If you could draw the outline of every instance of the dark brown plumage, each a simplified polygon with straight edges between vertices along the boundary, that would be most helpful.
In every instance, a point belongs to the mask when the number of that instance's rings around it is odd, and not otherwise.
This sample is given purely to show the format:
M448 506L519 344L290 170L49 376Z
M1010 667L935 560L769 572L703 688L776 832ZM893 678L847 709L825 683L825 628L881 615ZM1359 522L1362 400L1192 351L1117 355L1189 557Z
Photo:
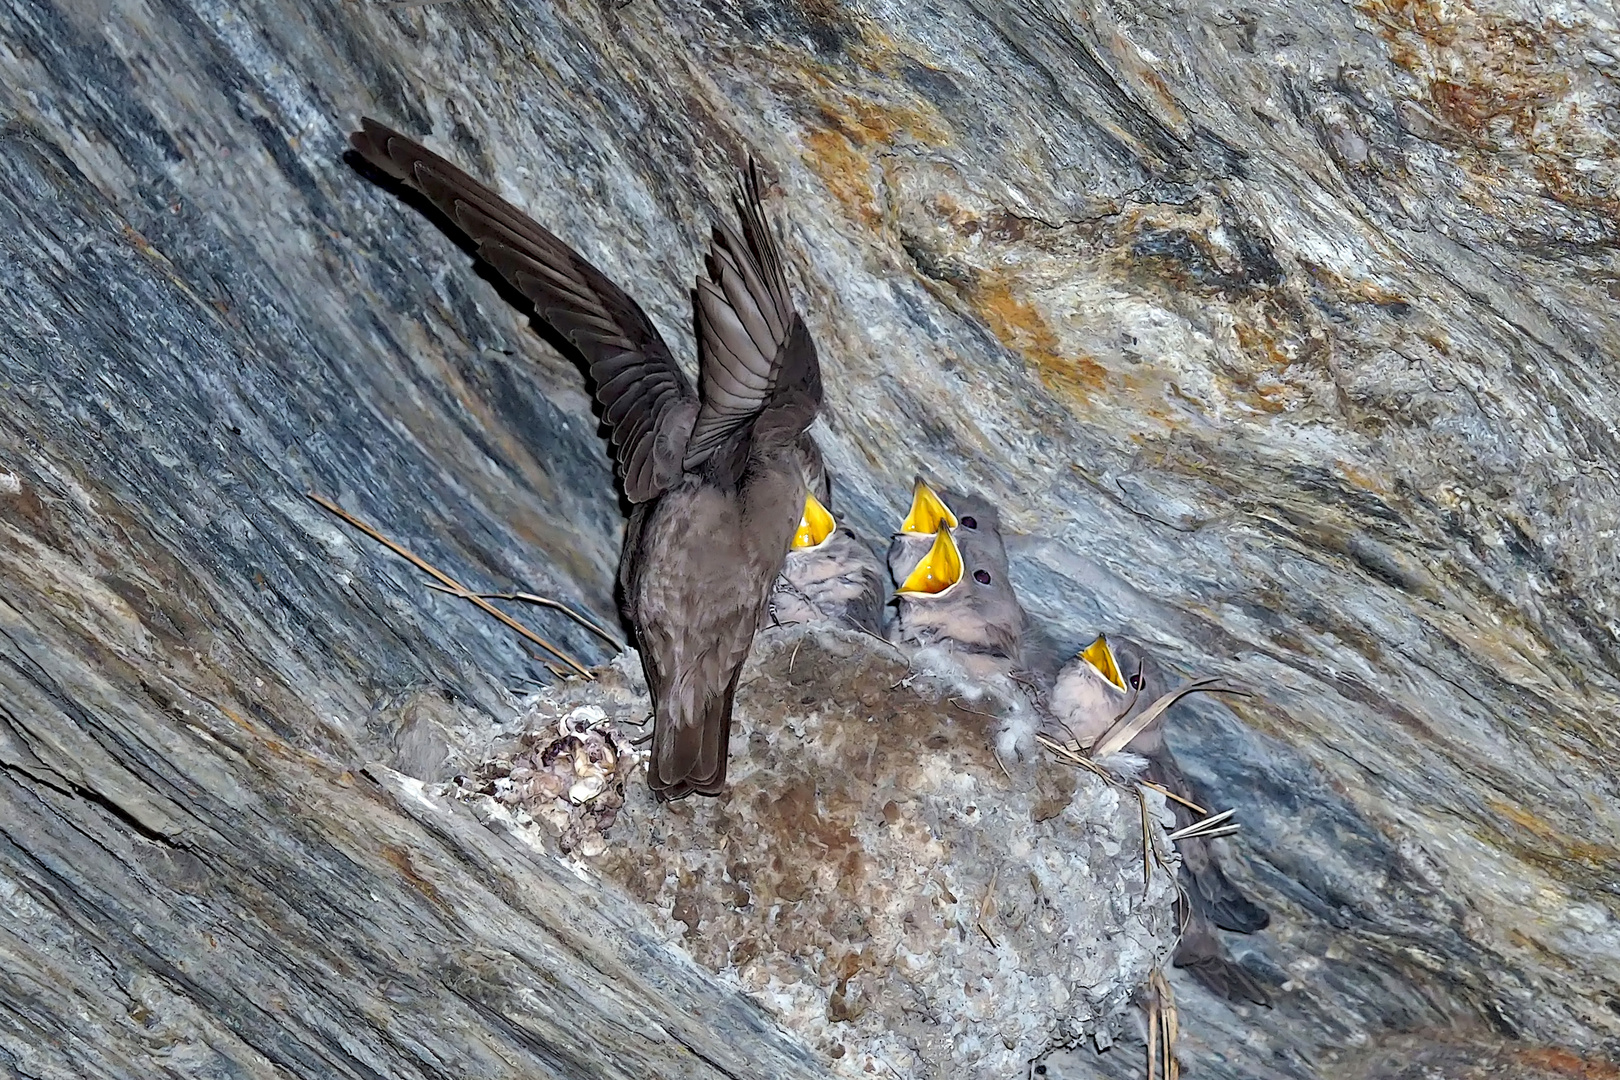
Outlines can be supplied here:
M634 630L654 703L654 735L648 782L663 799L719 794L724 787L732 706L737 680L803 508L807 475L819 467L819 455L806 433L822 401L820 368L813 343L789 296L779 252L763 215L758 171L751 163L736 203L741 229L717 226L694 295L702 396L696 393L639 305L572 249L475 179L412 140L368 118L350 143L369 164L419 192L475 243L478 255L533 304L535 314L578 350L588 366L632 509L619 568L626 615Z

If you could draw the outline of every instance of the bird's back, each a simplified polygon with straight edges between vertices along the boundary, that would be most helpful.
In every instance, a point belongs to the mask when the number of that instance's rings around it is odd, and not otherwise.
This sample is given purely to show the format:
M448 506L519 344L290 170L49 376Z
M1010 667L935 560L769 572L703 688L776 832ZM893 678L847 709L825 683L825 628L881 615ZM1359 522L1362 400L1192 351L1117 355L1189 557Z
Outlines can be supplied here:
M881 572L873 552L848 528L840 528L817 549L790 551L772 599L778 621L785 624L827 621L846 628L859 628L875 634L881 633L884 596Z
M727 747L736 681L768 602L770 588L787 554L804 500L803 470L795 446L766 445L752 446L738 488L704 473L690 474L647 511L640 533L638 551L626 552L628 612L637 631L655 707L655 732L649 782L669 800L691 793L717 795L725 782Z

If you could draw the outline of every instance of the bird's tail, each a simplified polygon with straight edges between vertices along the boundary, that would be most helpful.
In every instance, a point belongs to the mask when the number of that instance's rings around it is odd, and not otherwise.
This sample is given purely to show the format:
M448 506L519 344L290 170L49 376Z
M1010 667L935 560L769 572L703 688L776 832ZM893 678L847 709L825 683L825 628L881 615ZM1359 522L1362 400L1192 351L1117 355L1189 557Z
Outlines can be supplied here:
M1220 929L1249 935L1265 928L1270 924L1269 911L1244 895L1225 875L1218 862L1211 859L1205 871L1187 875L1191 879L1182 882L1187 888L1191 902Z
M1256 976L1226 953L1209 923L1195 915L1186 926L1173 958L1174 966L1186 970L1203 986L1225 1000L1233 1002L1247 1001L1259 1005L1269 1006L1271 1001L1269 992Z
M1181 882L1196 913L1224 930L1241 933L1254 933L1270 924L1269 912L1242 893L1224 873L1209 840L1194 838L1177 842L1183 856ZM1147 755L1148 765L1143 777L1190 801L1200 802L1166 745ZM1195 819L1188 808L1171 801L1178 829L1192 824Z
M660 694L654 725L654 737L649 773L649 785L661 801L672 801L696 794L713 797L720 795L725 785L734 696L741 672L740 664L722 692L702 695L690 715L682 715L680 694Z

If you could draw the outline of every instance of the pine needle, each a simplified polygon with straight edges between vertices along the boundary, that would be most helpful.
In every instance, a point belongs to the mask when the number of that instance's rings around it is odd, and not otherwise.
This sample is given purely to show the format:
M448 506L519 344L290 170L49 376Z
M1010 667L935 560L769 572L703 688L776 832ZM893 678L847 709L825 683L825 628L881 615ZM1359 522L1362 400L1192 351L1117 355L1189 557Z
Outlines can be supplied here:
M993 869L991 878L984 896L981 900L978 909L976 924L992 948L999 948L998 944L985 925L986 921L994 917L997 909L995 897L996 880L999 874L999 866Z
M1224 686L1218 676L1193 680L1158 698L1147 709L1119 721L1093 744L1089 752L1091 757L1100 760L1124 749L1133 738L1161 716L1182 697L1199 692L1223 692L1246 693Z
M1207 816L1167 835L1167 839L1173 842L1179 840L1189 838L1205 838L1228 835L1239 830L1240 826L1237 822L1228 820L1235 814L1235 809L1230 808L1217 814Z

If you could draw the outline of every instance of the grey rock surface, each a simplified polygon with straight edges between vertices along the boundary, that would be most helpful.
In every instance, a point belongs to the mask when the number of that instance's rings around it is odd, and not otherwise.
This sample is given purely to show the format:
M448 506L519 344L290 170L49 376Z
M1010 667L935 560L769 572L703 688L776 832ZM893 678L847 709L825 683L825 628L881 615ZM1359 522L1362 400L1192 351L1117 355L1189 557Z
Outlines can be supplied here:
M1282 988L1274 1010L1233 1012L1178 979L1185 1062L1202 1077L1468 1075L1484 1061L1601 1077L1620 1053L1620 824L1614 719L1620 699L1616 361L1620 358L1619 17L1599 4L1469 3L785 3L15 0L0 13L0 421L0 1066L25 1076L278 1075L816 1075L818 1060L676 954L612 937L638 915L545 863L502 872L488 831L432 819L375 760L444 778L466 738L504 719L543 667L511 636L303 498L321 490L469 585L530 588L609 619L620 511L580 373L536 336L432 223L360 178L340 157L361 112L420 135L551 224L637 297L681 350L698 247L746 150L775 177L794 283L821 350L829 395L821 432L846 518L867 536L886 534L918 468L1002 503L1023 601L1076 645L1098 630L1130 631L1180 671L1240 676L1264 698L1185 711L1171 737L1188 775L1245 821L1231 863L1275 916L1265 934L1229 942ZM532 626L587 662L604 658L598 640L554 612L529 611ZM1061 1067L1131 1075L1141 1063L1117 1049Z

